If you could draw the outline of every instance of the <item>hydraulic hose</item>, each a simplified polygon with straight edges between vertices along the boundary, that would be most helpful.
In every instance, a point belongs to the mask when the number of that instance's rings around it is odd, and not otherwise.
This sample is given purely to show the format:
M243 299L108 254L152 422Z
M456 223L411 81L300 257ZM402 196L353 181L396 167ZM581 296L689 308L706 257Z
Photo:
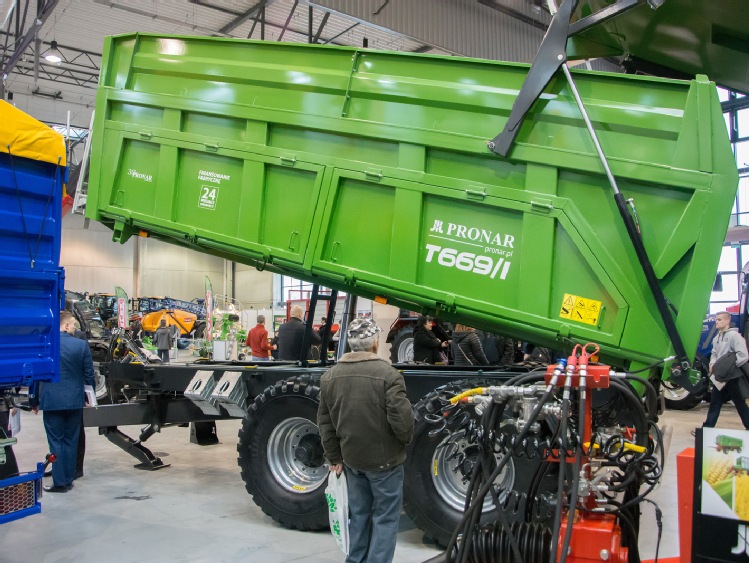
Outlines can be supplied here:
M643 385L645 389L646 402L648 402L647 415L649 420L655 420L657 409L657 393L654 387L647 379L628 373L623 378L629 381L635 381Z
M559 469L557 489L557 497L552 535L552 538L558 538L561 526L562 511L564 503L564 489L566 457L567 448L566 443L568 420L569 401L571 382L571 372L568 371L565 382L561 408L562 415L561 420L559 438L560 450ZM553 543L549 560L552 563L556 563L557 547L557 542Z
M466 511L463 517L463 522L469 521L473 519L473 515L479 510L483 503L483 499L491 488L495 480L512 457L507 453L501 459L493 471L488 480L481 488L476 496L476 499ZM539 402L531 413L527 424L519 434L518 439L522 440L528 433L532 424L536 419L555 388L557 376L555 376L547 387ZM451 538L447 548L447 553L448 561L452 561L452 553L455 549L460 532L463 527L462 525L457 527ZM456 559L457 562L462 563L461 559ZM470 544L470 536L466 539ZM463 555L465 556L467 552L464 550Z
M560 560L561 563L565 563L570 542L577 503L583 448L583 444L577 444L577 448L573 470L573 479L566 530ZM580 378L578 422L578 430L582 432L585 427L586 415L586 376L581 373Z

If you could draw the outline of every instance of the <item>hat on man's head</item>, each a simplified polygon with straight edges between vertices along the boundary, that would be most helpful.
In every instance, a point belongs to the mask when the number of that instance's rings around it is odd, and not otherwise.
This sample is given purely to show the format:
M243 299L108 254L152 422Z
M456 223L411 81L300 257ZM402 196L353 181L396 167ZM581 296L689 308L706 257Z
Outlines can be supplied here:
M350 323L347 330L348 338L351 339L362 339L374 336L376 333L381 331L381 329L371 318L357 318Z

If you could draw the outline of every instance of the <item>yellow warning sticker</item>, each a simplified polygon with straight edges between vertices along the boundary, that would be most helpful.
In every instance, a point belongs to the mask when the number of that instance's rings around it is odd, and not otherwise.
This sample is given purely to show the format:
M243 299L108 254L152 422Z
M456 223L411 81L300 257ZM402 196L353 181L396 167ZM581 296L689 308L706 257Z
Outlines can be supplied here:
M601 310L602 302L565 293L563 299L559 316L561 318L568 319L592 325L597 325Z

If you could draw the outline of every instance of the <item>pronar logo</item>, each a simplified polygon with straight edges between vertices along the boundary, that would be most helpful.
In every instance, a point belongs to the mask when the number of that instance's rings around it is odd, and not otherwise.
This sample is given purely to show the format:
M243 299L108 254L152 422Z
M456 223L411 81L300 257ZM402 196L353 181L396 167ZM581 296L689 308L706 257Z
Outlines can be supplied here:
M451 236L457 239L463 239L483 243L487 245L514 248L514 243L515 237L511 235L464 225L448 222L446 226L442 220L435 220L430 232L435 233L445 234L449 237Z
M512 264L508 259L514 255L515 236L511 234L435 219L429 231L428 236L431 240L426 245L426 255L425 262L430 263L435 262L440 266L452 268L481 275L486 275L493 279L505 280ZM463 247L468 246L471 250L456 249L456 245Z
M128 171L128 175L134 178L148 182L152 182L153 180L152 175L143 173L131 168Z

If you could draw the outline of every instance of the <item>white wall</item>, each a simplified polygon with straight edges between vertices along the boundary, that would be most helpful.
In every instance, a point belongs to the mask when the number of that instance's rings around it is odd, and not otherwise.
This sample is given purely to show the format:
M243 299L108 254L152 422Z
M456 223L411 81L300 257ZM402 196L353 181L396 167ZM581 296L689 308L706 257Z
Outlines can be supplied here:
M136 290L141 296L152 295L159 296L166 295L176 298L188 300L205 295L205 276L210 277L214 293L226 295L228 291L224 283L224 263L223 259L152 239L138 238L139 250L138 286Z
M81 215L67 214L62 223L61 264L66 270L66 290L113 293L115 286L120 286L131 296L168 296L179 299L190 300L204 295L204 279L207 275L211 279L214 294L227 295L231 294L231 263L223 259L152 239L133 237L124 244L112 242L110 230L96 221L85 221ZM248 266L236 264L235 297L241 301L246 308L268 307L272 300L272 274L258 271Z
M265 271L261 272L250 266L242 264L236 264L234 285L236 298L240 300L246 309L266 309L273 306L273 275Z
M68 214L63 220L61 258L61 264L66 270L66 290L113 293L118 284L131 296L166 296L188 300L204 295L204 277L209 275L215 295L228 295L231 284L231 262L153 239L133 237L124 244L112 242L110 230L96 221L88 221L86 229L83 216ZM259 312L266 314L268 331L272 331L272 314L269 310L273 300L273 275L242 264L236 264L234 274L235 298L242 302L244 308L254 310L242 323L251 329ZM381 329L379 355L389 360L391 346L385 342L389 327L398 316L398 308L360 299L356 311L372 310L373 317Z
M104 292L113 293L116 285L122 286L130 296L134 291L133 259L135 248L133 239L122 245L111 241L111 231L96 221L88 221L88 229L84 228L84 218L79 215L73 215L69 213L62 222L61 265L65 267L66 275L65 288L74 291Z

